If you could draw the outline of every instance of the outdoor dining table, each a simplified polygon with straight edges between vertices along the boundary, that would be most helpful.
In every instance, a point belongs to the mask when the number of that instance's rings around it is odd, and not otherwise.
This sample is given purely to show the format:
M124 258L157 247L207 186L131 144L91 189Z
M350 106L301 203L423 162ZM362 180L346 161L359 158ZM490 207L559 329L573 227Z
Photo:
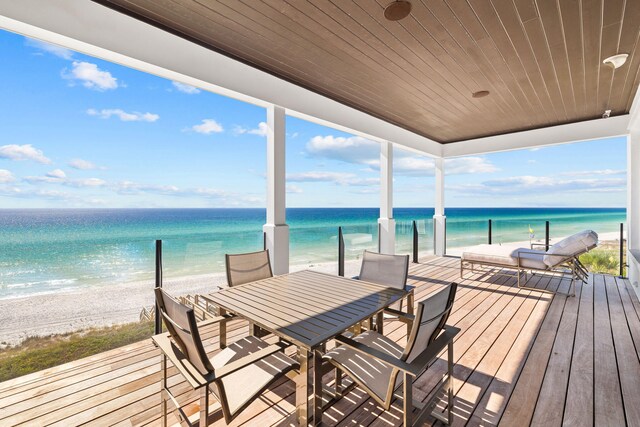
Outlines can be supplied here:
M374 316L378 316L380 328L382 324L382 310L405 297L409 290L389 288L376 284L308 270L291 273L227 288L205 296L207 300L225 311L247 320L254 325L271 333L295 345L300 366L300 372L296 379L296 406L299 425L320 424L322 417L322 350L328 341L350 328ZM312 394L312 413L309 413L309 398Z

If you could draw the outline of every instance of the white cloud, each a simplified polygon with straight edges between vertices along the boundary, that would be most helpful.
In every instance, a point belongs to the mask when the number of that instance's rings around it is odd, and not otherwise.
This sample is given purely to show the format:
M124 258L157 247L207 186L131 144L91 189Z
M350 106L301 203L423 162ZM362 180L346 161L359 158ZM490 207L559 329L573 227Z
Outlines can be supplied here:
M309 155L315 157L341 161L348 163L366 165L372 170L379 170L380 144L358 136L346 137L335 137L330 135L313 137L306 145L306 150ZM434 176L435 164L432 158L404 150L394 150L394 173L399 175L416 176ZM464 157L445 160L445 172L450 175L484 173L490 173L499 170L484 157Z
M221 124L219 124L216 120L212 119L203 119L201 124L195 125L190 128L190 130L203 134L208 135L214 133L218 133L223 132L223 128Z
M587 178L567 179L545 176L515 176L490 180L479 183L456 185L448 185L447 189L460 193L478 196L513 195L518 195L526 198L536 195L546 195L559 193L582 192L598 193L603 192L615 192L624 191L626 183L626 178L611 178L599 179Z
M59 169L54 169L46 174L47 177L59 179L64 179L66 178L66 174L63 170Z
M251 129L244 128L240 126L235 126L233 130L233 134L236 135L249 134L256 135L264 137L267 136L268 130L268 126L266 122L260 122L257 128Z
M379 144L361 137L356 136L348 137L336 137L330 135L326 136L314 136L306 145L306 150L311 156L359 164L376 164L379 162L380 148Z
M73 81L79 81L84 87L95 90L102 91L116 89L119 85L117 78L113 77L109 71L100 70L96 64L80 61L73 61L71 71L63 70L62 74L64 78Z
M462 158L445 159L445 174L457 175L464 174L491 173L500 170L486 159L482 157L460 157Z
M568 176L600 176L621 175L626 175L627 171L625 170L620 170L604 169L602 170L578 171L563 172L559 175Z
M106 181L98 178L86 178L88 179L72 180L65 181L65 185L76 187L104 187L107 183Z
M10 171L4 169L0 169L0 183L7 183L15 181L15 177L13 175Z
M357 186L364 186L379 185L379 178L360 178L356 175L351 173L318 171L310 171L307 172L287 174L286 179L290 182L330 182L338 185Z
M44 164L50 164L51 160L46 157L41 150L37 149L30 144L20 145L13 144L9 145L0 146L0 158L19 161L28 160L36 161L36 162Z
M135 121L154 122L159 119L159 115L150 113L131 112L131 113L123 111L122 109L101 109L103 110L88 109L87 114L91 116L95 116L99 117L103 119L108 119L114 116L118 117L122 121Z
M73 51L56 45L41 41L29 38L25 38L26 42L26 45L37 49L44 52L52 54L56 56L70 61L73 57Z
M89 161L81 159L77 158L79 159L73 159L68 162L68 166L69 166L74 169L81 170L91 170L98 169L98 166L97 166L93 163ZM102 169L104 168L99 168Z
M80 188L91 187L103 187L107 185L107 182L98 178L76 179L68 178L65 172L60 169L55 169L42 176L28 176L24 178L24 181L32 184L46 183L53 184L58 184L70 187Z
M287 185L286 186L286 192L289 193L294 194L298 194L303 193L303 189L293 184L289 184Z
M172 81L172 85L180 92L188 94L197 94L201 92L198 88L182 83L176 81Z

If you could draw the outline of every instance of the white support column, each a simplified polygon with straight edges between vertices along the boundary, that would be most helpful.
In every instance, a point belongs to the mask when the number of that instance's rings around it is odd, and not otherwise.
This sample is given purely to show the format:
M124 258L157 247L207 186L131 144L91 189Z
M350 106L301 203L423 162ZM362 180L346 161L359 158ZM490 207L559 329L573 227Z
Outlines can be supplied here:
M285 109L277 106L269 106L267 110L267 124L268 128L267 139L267 208L266 223L262 229L266 234L266 246L270 253L271 266L275 275L289 273L289 229L286 223L286 179L285 156Z
M393 217L393 144L389 142L384 142L380 144L381 149L380 154L380 216L378 220L379 228L380 253L391 254L395 254L395 221Z
M444 158L440 157L435 159L435 208L433 220L434 226L434 254L438 256L444 256L446 251L446 217L444 213Z
M631 129L627 139L627 242L627 258L629 266L628 271L628 276L637 294L640 294L640 289L639 285L640 277L640 261L636 256L640 247L640 129Z

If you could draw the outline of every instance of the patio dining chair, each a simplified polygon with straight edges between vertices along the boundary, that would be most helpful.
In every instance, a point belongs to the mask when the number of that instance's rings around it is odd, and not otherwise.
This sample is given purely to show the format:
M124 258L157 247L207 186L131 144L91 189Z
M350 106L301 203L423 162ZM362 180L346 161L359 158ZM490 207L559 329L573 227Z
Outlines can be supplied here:
M225 317L219 317L197 324L193 309L181 304L160 288L156 288L155 293L158 306L168 333L156 335L152 338L162 352L161 367L162 425L167 426L167 412L169 400L173 404L181 423L190 423L188 416L180 405L168 386L168 374L167 359L171 362L192 388L200 391L199 426L207 426L209 414L209 393L213 394L220 403L225 422L229 423L257 398L266 389L275 381L290 371L299 367L298 363L284 354L284 347L281 343L270 345L259 338L250 336L235 342L211 357L205 351L198 328L205 324L209 325L221 321Z
M408 275L409 261L409 255L394 255L382 254L365 250L363 255L360 273L357 279L397 289L405 289ZM412 315L414 308L414 293L412 288L406 298L407 300L407 309L406 313ZM399 311L402 311L403 299L386 311L386 312L397 316ZM409 334L411 329L411 322L403 316L398 316L398 320L407 322L407 334ZM375 325L381 331L382 325ZM381 322L381 315L376 319Z
M340 395L341 376L343 371L387 411L390 407L395 396L400 397L403 401L403 426L419 425L429 413L444 423L451 424L453 400L452 388L453 350L453 339L460 329L445 325L453 305L457 287L457 283L452 283L442 290L418 303L413 326L404 349L394 341L374 331L368 331L356 336L352 339L341 335L336 338L337 347L324 355L325 359L336 367L336 395ZM413 402L412 395L412 385L414 380L425 371L445 348L447 348L448 369L447 374L439 383L437 392L427 403ZM446 415L437 410L433 411L443 392L446 396ZM413 406L418 406L419 412L413 421ZM395 392L402 386L403 390L402 395Z
M225 259L227 283L229 287L240 286L255 281L273 277L273 274L270 262L269 251L266 249L261 251L237 254L226 254ZM249 325L249 334L255 336L266 335L259 327L250 322ZM221 331L220 348L226 347L226 322L223 321L221 325ZM224 311L218 309L218 315L224 315Z
M273 277L273 274L270 262L269 251L265 250L256 252L237 254L225 254L227 283L231 287L240 285L255 281Z

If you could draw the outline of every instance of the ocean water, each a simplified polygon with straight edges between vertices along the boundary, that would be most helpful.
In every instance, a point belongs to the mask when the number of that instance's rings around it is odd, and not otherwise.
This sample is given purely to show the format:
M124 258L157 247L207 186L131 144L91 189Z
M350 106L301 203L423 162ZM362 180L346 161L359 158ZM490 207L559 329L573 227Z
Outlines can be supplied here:
M152 280L154 269L155 239L163 239L163 264L165 278L224 272L224 254L260 250L263 243L262 226L265 220L265 209L68 209L54 210L24 209L20 210L4 209L0 211L0 299L54 292L88 286L107 286L114 283ZM625 209L542 208L449 208L447 212L447 248L453 248L487 242L487 220L493 219L493 243L529 240L531 227L535 239L544 238L545 221L550 220L551 237L561 237L586 228L593 229L600 233L615 232L626 218ZM290 247L291 265L337 262L337 226L343 227L347 259L357 259L363 249L376 249L378 236L377 224L378 208L289 208L287 212L287 221L290 227ZM433 237L432 208L395 208L397 253L409 253L411 249L411 224L415 219L420 235L420 253L432 252Z

